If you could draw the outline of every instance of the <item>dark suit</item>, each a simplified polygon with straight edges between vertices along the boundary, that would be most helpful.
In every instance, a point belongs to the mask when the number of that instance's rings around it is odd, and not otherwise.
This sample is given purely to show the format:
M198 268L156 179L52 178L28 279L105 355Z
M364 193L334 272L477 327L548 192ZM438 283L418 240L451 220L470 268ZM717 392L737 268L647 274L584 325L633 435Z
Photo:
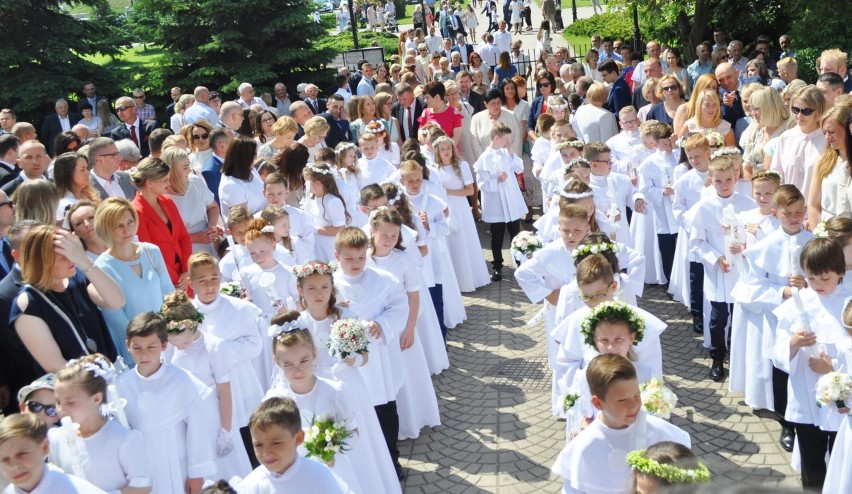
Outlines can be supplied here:
M619 77L613 84L608 97L606 108L615 115L616 119L618 119L618 113L622 108L631 104L630 87L624 79L624 77Z
M202 175L206 182L208 187L213 194L217 203L219 203L219 198L218 194L219 184L221 180L221 168L223 163L215 154L202 166ZM227 216L227 212L225 212L225 216Z
M80 106L84 103L88 103L92 106L92 110L96 115L97 109L97 102L104 100L109 101L107 97L95 95L91 100L84 95L81 95L76 103L76 111L78 114L82 113Z
M118 183L121 188L125 198L132 201L135 197L137 188L133 183L129 173L122 171L118 171L114 173L114 178ZM98 181L93 171L90 171L90 183L99 195L101 200L106 200L109 196L107 192Z
M642 89L644 84L634 87L632 99L632 104L637 111L641 108L650 103L642 94Z
M326 137L325 142L327 147L334 149L339 142L351 142L351 135L349 129L349 121L337 119L328 112L325 112L318 115L325 119L330 128Z
M10 391L10 402L6 410L8 414L10 410L17 412L17 393L20 388L27 385L40 376L36 372L36 363L19 338L13 326L9 324L9 318L11 307L23 286L20 269L16 266L10 273L0 281L0 355L4 356L0 362L0 366L5 373Z
M46 117L43 123L41 131L39 135L42 143L47 147L49 155L53 156L54 152L53 146L56 136L63 132L58 113L54 113ZM81 120L81 115L74 113L68 113L69 125L69 130Z
M0 186L6 185L13 180L19 175L20 171L16 165L7 163L0 161Z
M318 98L315 103L310 101L306 98L304 101L312 111L316 115L326 112L327 108L326 104L326 100Z
M174 108L176 103L173 102L166 107L166 122L170 122L171 117L175 114L175 112Z
M417 138L417 133L419 129L419 125L418 120L424 109L424 105L419 98L414 98L414 109L412 117L412 127L409 133L409 138ZM399 121L401 128L403 140L405 140L406 133L405 129L408 124L405 118L405 109L398 101L392 104L391 114Z
M459 52L462 57L462 63L468 63L468 56L475 51L472 45L468 44L460 45L457 44L452 47L452 52ZM461 51L464 47L464 52Z
M151 132L157 127L157 123L154 121L137 119L139 123L139 128L137 130L140 152L143 157L149 156L150 150L148 143L148 138ZM129 130L126 125L123 123L111 132L109 137L116 141L124 139L131 139Z
M732 129L734 128L738 120L745 117L745 113L743 107L739 91L734 91L735 97L733 104L731 106L727 106L723 103L721 106L722 118L731 124ZM720 87L720 99L724 100L724 95L728 92L723 89L725 88Z
M475 91L471 90L469 93L467 102L473 107L474 113L477 113L485 110L484 97Z

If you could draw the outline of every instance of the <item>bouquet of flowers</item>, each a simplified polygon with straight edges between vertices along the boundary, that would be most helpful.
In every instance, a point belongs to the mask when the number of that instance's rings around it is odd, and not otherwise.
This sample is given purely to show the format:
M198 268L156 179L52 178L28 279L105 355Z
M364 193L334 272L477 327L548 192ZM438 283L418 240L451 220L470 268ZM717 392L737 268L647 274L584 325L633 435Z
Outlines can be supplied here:
M368 322L352 319L340 319L333 323L331 329L327 347L331 356L342 360L356 354L367 353L368 339L367 335L368 327Z
M678 400L676 395L658 378L653 378L648 381L640 385L640 394L644 409L648 412L663 419L669 419L671 412L676 405Z
M710 132L706 132L705 136L708 141L711 148L716 148L724 146L724 136L717 132L713 131L708 131Z
M305 432L305 438L304 445L307 451L307 457L316 457L326 463L332 463L337 453L347 452L350 448L347 443L347 439L351 437L353 433L345 428L345 423L341 422L335 422L329 415L323 414L312 419L311 425Z
M531 258L534 252L542 248L543 244L540 238L534 233L527 231L520 231L512 240L510 250L513 257L518 266L525 261Z
M580 399L580 394L570 392L562 398L562 406L566 422L566 432L569 438L575 437L582 429L582 414L577 406L575 406Z
M566 395L563 399L563 409L566 413L572 408L579 399L579 394L571 393Z
M243 289L239 282L233 281L229 282L225 282L220 285L220 293L228 296L240 298L243 293Z
M852 393L852 376L839 372L830 372L820 377L816 385L816 394L817 406L822 407L834 403L838 409L847 408L845 401Z

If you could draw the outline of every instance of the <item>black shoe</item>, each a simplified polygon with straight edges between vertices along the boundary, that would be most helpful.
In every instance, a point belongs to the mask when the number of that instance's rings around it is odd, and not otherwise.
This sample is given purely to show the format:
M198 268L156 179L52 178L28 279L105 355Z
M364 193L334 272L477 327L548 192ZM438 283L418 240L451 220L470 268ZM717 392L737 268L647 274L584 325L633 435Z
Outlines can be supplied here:
M788 426L782 426L779 442L781 446L784 450L788 452L792 452L793 450L795 438L795 432L793 428Z
M398 463L394 464L396 472L399 481L403 480L406 476L405 471L402 466Z
M703 316L699 315L693 315L693 331L697 334L703 334L704 328Z
M715 382L722 382L725 378L724 359L713 359L713 361L710 372L709 377Z
M491 281L500 281L502 278L501 272L502 268L494 268L493 272L491 276Z

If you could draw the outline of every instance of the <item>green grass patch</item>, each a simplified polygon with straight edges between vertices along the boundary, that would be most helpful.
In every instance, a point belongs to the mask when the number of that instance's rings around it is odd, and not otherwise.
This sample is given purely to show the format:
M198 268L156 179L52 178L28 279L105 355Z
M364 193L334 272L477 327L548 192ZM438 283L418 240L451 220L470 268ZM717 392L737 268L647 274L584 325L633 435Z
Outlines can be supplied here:
M131 0L107 0L107 2L110 6L112 10L118 13L124 13L126 8L131 7ZM89 6L76 3L69 4L64 4L70 13L74 14L89 13L94 10Z
M141 46L135 46L131 48L123 51L122 54L113 59L111 57L103 55L91 55L84 58L98 65L105 67L121 69L150 67L156 65L160 58L165 54L166 50L162 48L154 47L145 48Z
M373 41L377 41L379 46L383 47L387 57L398 52L398 36L393 33L380 33L363 31L359 31L358 36L359 44L361 48L370 47ZM314 46L318 50L329 48L339 53L350 50L354 48L351 32L348 31L339 35L335 34L330 34L325 36L317 41Z

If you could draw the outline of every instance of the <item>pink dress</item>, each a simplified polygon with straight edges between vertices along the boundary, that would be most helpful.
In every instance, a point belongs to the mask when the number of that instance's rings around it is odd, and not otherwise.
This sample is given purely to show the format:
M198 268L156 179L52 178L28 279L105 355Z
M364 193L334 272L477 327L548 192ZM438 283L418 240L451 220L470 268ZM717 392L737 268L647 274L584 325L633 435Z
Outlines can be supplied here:
M431 108L426 108L418 120L421 127L427 123L434 122L444 131L447 136L452 137L454 129L462 127L463 115L453 107L448 106L445 110L439 113L434 113Z

